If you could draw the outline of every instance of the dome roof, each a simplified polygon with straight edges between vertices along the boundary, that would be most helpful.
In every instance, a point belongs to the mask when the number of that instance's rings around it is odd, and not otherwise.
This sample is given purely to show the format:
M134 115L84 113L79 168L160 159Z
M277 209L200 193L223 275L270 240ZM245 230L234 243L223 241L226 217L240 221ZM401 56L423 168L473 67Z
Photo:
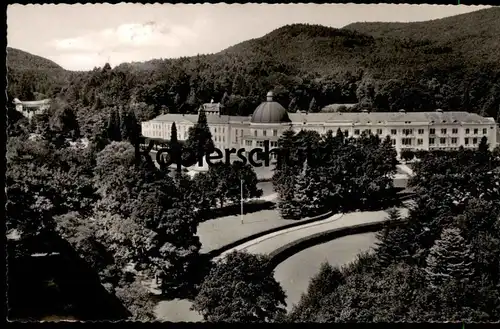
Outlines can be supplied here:
M260 104L256 109L253 114L251 118L251 123L275 123L290 122L286 109L282 105L277 102L273 101L273 94L270 90L267 95L267 101Z

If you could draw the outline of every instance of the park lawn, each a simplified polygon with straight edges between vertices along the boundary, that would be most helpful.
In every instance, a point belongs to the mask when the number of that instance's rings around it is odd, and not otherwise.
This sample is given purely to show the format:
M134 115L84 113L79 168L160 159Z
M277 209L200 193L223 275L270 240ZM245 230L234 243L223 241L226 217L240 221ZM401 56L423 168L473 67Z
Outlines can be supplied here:
M242 224L240 215L235 215L217 218L206 221L199 224L197 234L202 244L201 252L206 253L224 246L235 241L266 230L286 225L297 221L291 220L283 220L276 209L269 209L243 215L243 224Z

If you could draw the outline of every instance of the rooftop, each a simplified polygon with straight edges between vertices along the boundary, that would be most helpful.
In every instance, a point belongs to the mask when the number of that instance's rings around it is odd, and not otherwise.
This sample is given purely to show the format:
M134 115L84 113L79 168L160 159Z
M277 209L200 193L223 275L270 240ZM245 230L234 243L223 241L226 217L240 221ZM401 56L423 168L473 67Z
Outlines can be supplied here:
M489 117L483 117L475 113L461 112L408 112L404 113L400 112L358 112L354 113L287 113L291 122L304 123L340 123L375 124L382 124L391 122L398 123L410 122L411 123L423 123L440 124L467 123L472 124L476 123L491 124L495 123L494 119ZM164 121L169 122L177 122L196 123L198 119L198 114L166 114L158 116L151 121L160 122ZM250 117L244 116L212 115L214 116L207 116L207 123L212 124L245 123L250 121Z
M37 101L20 101L19 99L15 98L13 102L13 103L17 104L21 104L24 106L33 106L33 107L50 104L50 99L46 99Z
M159 122L182 122L195 124L198 120L198 114L163 114L150 121ZM217 115L207 115L207 122L210 124L223 124L243 122L247 122L251 119L246 116L239 116Z
M394 122L402 122L416 123L418 122L436 124L471 123L486 123L484 124L494 123L494 118L486 118L474 113L462 112L349 112L345 113L288 113L292 122L326 122L330 123L337 122L350 122L360 124L371 124Z

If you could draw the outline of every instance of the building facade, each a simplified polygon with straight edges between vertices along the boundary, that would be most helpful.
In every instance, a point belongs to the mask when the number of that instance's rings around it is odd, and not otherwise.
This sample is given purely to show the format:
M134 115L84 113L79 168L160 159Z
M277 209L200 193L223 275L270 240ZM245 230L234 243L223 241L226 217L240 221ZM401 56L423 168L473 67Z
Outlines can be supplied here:
M265 139L269 141L271 148L276 147L280 136L286 129L291 129L297 132L301 130L312 130L325 135L330 129L335 133L339 128L348 136L358 137L365 131L378 135L383 138L389 135L398 154L403 150L455 150L462 146L466 148L476 148L483 136L487 137L490 147L494 148L497 144L497 135L498 127L493 118L481 116L477 114L465 112L447 112L440 110L429 112L407 112L403 110L396 112L380 112L288 113L284 107L273 100L273 92L268 92L267 100L259 105L250 117L220 115L220 104L210 104L210 111L206 111L208 124L210 128L215 146L220 149L243 148L247 150L258 147L263 147ZM166 114L142 123L142 136L153 138L170 139L170 131L173 121L176 125L178 140L187 140L189 128L196 124L199 115ZM207 108L206 103L201 109Z
M26 118L31 119L35 115L41 114L50 108L50 99L46 99L38 101L20 101L19 99L15 98L13 102L15 105L17 111L22 113Z

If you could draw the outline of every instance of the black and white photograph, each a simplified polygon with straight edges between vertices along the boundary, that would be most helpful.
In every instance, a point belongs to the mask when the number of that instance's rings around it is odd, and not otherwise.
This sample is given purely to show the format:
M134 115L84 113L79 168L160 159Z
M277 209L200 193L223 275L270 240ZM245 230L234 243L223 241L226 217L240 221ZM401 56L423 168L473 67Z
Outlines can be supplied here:
M106 321L248 323L461 323L494 323L500 320L500 7L459 5L364 4L141 4L137 3L7 5L5 193L7 321L18 322L71 322Z

